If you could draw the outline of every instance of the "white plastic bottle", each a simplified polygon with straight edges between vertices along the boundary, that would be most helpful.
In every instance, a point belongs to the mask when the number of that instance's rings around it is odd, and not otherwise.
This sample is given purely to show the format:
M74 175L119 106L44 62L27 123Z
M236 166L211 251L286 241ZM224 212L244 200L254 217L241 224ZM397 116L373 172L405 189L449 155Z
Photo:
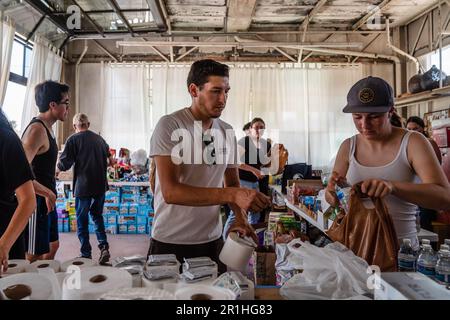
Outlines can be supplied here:
M437 281L442 284L446 285L450 285L450 251L445 249L444 250L440 250L440 256L436 264L435 271L436 275L435 276Z
M417 271L425 275L430 277L434 277L435 275L435 268L437 260L437 257L433 251L431 245L427 244L423 245L423 250L421 254L419 256L417 262Z
M400 248L398 255L398 267L399 271L404 272L414 272L416 267L416 256L414 255L414 251L411 245L411 240L407 238L402 240L404 241L403 242Z

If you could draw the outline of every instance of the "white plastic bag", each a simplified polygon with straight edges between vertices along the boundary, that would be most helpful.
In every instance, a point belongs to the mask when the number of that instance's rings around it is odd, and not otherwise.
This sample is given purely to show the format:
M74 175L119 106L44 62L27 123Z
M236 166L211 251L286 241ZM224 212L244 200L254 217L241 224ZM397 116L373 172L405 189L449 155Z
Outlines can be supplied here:
M347 299L365 294L372 293L367 286L367 280L370 274L367 273L368 265L366 261L356 256L344 246L338 242L332 243L322 248L313 245L309 243L303 242L298 239L295 239L288 244L289 251L300 258L301 265L297 266L299 269L303 269L303 272L294 276L281 287L280 291L281 295L288 299Z

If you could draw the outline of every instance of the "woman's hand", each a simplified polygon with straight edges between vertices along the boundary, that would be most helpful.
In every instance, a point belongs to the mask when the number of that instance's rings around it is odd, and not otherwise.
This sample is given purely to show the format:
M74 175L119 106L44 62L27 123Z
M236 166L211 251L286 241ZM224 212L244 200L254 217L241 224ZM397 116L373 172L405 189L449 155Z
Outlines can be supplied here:
M336 207L339 205L339 201L336 194L336 185L341 185L345 183L346 183L346 178L339 175L339 173L333 170L332 174L329 179L328 182L326 189L326 200L331 206Z
M393 183L389 181L385 180L377 179L370 179L363 181L361 184L361 189L362 193L366 194L370 197L378 198L382 198L393 193L395 189Z

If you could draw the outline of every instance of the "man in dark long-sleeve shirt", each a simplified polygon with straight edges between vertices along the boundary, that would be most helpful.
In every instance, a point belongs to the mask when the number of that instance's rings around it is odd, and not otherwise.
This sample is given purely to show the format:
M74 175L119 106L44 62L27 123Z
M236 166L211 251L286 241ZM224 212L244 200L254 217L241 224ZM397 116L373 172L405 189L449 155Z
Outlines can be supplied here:
M81 243L81 257L90 258L92 249L89 242L88 219L88 214L90 214L95 225L96 236L99 243L100 254L99 263L102 264L106 263L110 259L109 246L106 237L104 222L102 214L105 197L105 192L108 188L106 173L108 160L112 161L109 155L109 146L102 137L88 129L90 124L87 115L79 113L74 116L73 121L73 125L76 132L67 139L63 153L61 155L57 166L60 171L65 171L70 169L74 164L73 187L74 191L77 221L77 231L78 237Z

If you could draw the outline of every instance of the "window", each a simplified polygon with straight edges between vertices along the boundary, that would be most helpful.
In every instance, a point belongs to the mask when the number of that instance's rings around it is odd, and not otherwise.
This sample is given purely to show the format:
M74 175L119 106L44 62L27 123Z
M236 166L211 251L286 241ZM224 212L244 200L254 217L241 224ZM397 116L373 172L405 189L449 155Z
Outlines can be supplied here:
M450 46L445 47L447 48L443 48L442 53L442 71L448 75L450 75ZM429 61L430 63L428 69L433 65L434 65L438 68L440 67L439 56L439 52L438 50L430 54L430 58Z
M5 97L2 109L12 124L17 133L20 130L22 114L26 90L27 78L29 74L31 65L32 48L30 44L27 44L21 37L16 37L13 44L11 59L10 74Z

